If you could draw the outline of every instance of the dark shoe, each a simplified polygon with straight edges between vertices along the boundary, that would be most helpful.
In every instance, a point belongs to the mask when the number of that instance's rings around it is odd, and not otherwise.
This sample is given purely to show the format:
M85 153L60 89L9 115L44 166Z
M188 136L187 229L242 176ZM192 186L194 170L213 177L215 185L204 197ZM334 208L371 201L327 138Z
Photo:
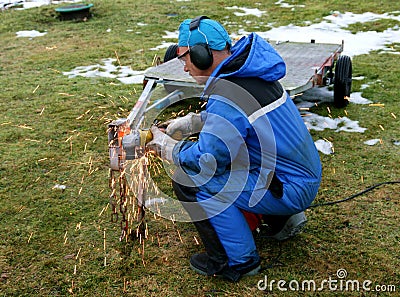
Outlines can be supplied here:
M287 220L278 232L272 229L268 226L264 226L260 231L260 236L265 238L273 238L279 241L282 241L293 237L299 234L302 230L306 224L307 220L304 212L300 212L289 217Z
M243 276L251 276L257 274L261 268L259 261L252 263L246 263L232 267L225 265L221 270L214 274L214 276L224 277L225 278L232 281L237 281ZM208 272L209 268L212 264L208 254L204 252L205 253L194 254L190 259L190 267L196 272L202 275L209 276L211 275Z

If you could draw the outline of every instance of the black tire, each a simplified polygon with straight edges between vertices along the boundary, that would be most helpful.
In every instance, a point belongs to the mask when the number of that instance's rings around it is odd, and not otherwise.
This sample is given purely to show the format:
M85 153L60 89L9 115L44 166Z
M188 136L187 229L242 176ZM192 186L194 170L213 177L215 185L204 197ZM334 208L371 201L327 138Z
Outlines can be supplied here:
M352 62L350 57L343 55L338 58L336 62L335 70L334 83L334 105L339 108L342 108L348 105L351 91L352 77Z
M177 57L178 56L177 52L178 46L178 44L173 44L168 47L166 52L164 56L164 60L163 61L164 63Z

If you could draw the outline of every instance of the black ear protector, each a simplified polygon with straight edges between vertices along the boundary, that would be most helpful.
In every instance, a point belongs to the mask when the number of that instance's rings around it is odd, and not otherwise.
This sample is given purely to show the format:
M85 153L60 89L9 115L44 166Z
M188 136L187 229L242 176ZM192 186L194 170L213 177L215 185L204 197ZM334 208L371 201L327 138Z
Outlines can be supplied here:
M201 70L205 70L209 68L213 63L213 55L206 36L203 32L200 31L199 27L201 19L210 19L206 16L199 16L191 20L189 27L190 32L197 29L204 37L206 42L204 43L197 44L189 48L189 53L191 61L195 66ZM188 43L190 38L190 34L189 36Z

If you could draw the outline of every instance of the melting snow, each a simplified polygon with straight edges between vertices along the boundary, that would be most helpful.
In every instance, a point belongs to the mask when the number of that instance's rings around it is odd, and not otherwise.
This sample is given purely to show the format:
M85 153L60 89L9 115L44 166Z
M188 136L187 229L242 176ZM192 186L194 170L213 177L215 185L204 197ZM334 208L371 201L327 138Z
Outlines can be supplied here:
M162 36L162 38L167 39L178 39L179 31L169 32L171 31L165 31L166 35Z
M150 48L150 50L155 51L161 49L167 48L171 45L176 44L176 42L169 42L161 41L163 42L159 45L153 48ZM165 39L178 39L178 36L179 32L177 31L172 32L168 31L165 31L165 35L161 37Z
M278 0L278 1L274 3L277 5L278 5L283 8L292 8L292 9L296 7L305 7L305 5L292 5L287 3L283 0Z
M360 81L365 79L365 77L363 76L360 76L356 77L352 77L352 80L360 80Z
M64 191L66 188L66 186L64 185L57 184L51 189L55 189Z
M360 92L354 92L352 93L351 93L349 101L352 103L359 104L367 104L372 103L372 101L362 97L362 93Z
M148 49L154 51L161 49L167 48L171 45L175 44L175 42L161 42L163 43L153 48Z
M261 11L257 8L249 8L234 6L230 7L226 7L226 9L231 10L239 10L244 12L235 12L233 13L237 16L240 16L253 15L257 17L261 17L264 13L266 13L265 11Z
M370 146L372 146L378 143L379 141L380 143L380 139L370 139L372 140L368 140L363 143Z
M340 43L344 39L344 49L343 54L351 56L366 54L373 50L378 50L393 51L388 45L395 42L400 42L400 34L399 27L389 28L382 32L373 31L352 33L346 29L348 25L373 21L384 19L391 19L400 21L400 16L388 13L382 14L377 14L368 12L361 14L356 14L349 12L343 14L337 13L324 17L322 23L308 25L303 27L291 25L274 28L265 32L256 32L266 39L281 41L283 35L286 40L294 42L307 42L313 39L318 43Z
M116 59L110 58L104 59L102 61L103 64L98 64L86 66L79 66L75 68L69 72L63 72L63 74L68 76L69 78L73 78L78 76L87 77L96 77L115 78L125 84L141 84L143 81L143 75L144 71L136 71L132 70L130 66L115 66Z
M332 154L333 152L333 146L331 142L324 140L320 139L316 141L315 140L315 145L318 150L325 154Z
M346 117L338 118L334 119L329 117L325 117L312 113L303 111L314 107L317 102L328 102L332 101L333 91L329 91L327 86L309 89L297 98L301 100L295 104L300 111L307 128L311 130L322 131L325 129L331 129L336 131L355 132L362 133L367 129L359 126L358 121L354 121ZM333 144L330 142L321 139L314 142L319 151L325 154L333 154ZM351 94L350 102L357 104L369 104L371 101L362 97L361 93L357 92ZM365 142L366 144L373 145L376 143L371 144Z
M63 1L45 0L35 0L25 1L21 0L17 1L13 0L15 1L0 1L0 8L5 9L15 7L19 10L26 9L43 6L44 5L54 4L67 3L77 3L83 1L81 0L75 0L66 1L68 0Z
M330 129L335 130L335 132L345 131L346 132L356 132L363 133L366 129L359 126L357 121L352 120L346 117L336 118L335 119L328 117L321 116L313 113L307 113L303 115L303 119L308 129L318 131L322 131L325 129Z
M43 36L48 33L46 32L42 32L42 33L38 31L34 30L29 30L31 31L26 30L24 31L20 31L16 32L17 37L27 37L32 38L36 37Z

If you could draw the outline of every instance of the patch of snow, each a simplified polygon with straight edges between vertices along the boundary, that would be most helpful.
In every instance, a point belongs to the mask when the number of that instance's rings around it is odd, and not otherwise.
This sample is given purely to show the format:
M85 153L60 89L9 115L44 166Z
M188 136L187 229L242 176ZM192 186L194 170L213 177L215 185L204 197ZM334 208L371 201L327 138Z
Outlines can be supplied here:
M257 17L261 17L264 13L267 13L264 11L262 11L257 8L249 8L234 6L230 7L225 7L226 9L231 10L239 10L244 12L235 12L233 13L237 16L240 16L253 15Z
M23 31L20 31L16 32L17 37L27 37L32 38L42 36L43 36L48 33L46 32L42 32L42 33L38 31L34 30L27 30Z
M400 55L400 53L399 52L395 52L393 51L392 53L391 49L389 49L385 51L385 53L390 54L396 55ZM381 54L384 52L379 53Z
M51 189L55 189L64 191L66 188L66 186L64 185L57 184Z
M278 5L283 8L290 8L301 7L305 7L305 5L294 5L286 3L285 0L278 0L278 1L274 3L277 5Z
M363 143L370 146L372 146L380 142L380 139L371 139L366 141Z
M360 92L355 92L351 93L349 101L351 102L349 103L362 104L367 104L372 103L372 101L362 97L362 93Z
M178 39L179 31L169 32L171 31L165 31L166 35L162 36L162 38L167 39Z
M14 9L19 10L28 9L52 4L71 3L75 3L82 2L82 0L67 0L63 1L45 0L32 0L28 1L21 0L17 1L0 1L0 8L2 9L6 9L14 7L17 7ZM18 6L23 6L21 7Z
M161 49L167 48L171 45L176 44L175 42L162 42L162 44L157 46L153 48L150 48L150 50L155 51Z
M125 84L139 84L143 82L144 76L144 71L136 71L132 70L130 66L118 66L114 65L117 59L109 58L101 60L103 64L97 64L86 66L79 66L68 72L63 72L63 74L68 76L68 78L73 78L79 76L92 78L96 77L111 78L116 79Z
M360 81L365 79L365 77L363 76L360 76L356 77L352 77L352 80L359 80Z
M337 118L333 119L333 118L321 116L313 113L302 113L304 122L308 129L318 131L323 131L324 129L328 129L335 130L335 132L345 131L346 132L353 132L364 133L367 128L359 127L358 121L354 121L346 117Z
M316 141L315 140L315 145L318 150L319 151L323 153L328 155L329 154L333 154L333 146L331 142L324 140L320 139Z
M343 14L337 13L324 17L322 22L301 27L292 25L278 27L265 32L255 32L262 37L269 40L282 41L282 35L287 40L294 42L307 42L313 39L318 43L341 43L344 39L344 49L343 54L352 57L357 55L366 54L373 50L379 50L392 51L389 45L393 43L400 43L400 34L399 27L389 28L381 32L372 31L352 33L346 29L348 25L354 24L359 22L361 23L383 19L391 19L400 21L400 15L386 13L382 14L377 14L368 12L361 14L356 14L349 12ZM238 35L232 34L233 38L251 33L242 31Z

